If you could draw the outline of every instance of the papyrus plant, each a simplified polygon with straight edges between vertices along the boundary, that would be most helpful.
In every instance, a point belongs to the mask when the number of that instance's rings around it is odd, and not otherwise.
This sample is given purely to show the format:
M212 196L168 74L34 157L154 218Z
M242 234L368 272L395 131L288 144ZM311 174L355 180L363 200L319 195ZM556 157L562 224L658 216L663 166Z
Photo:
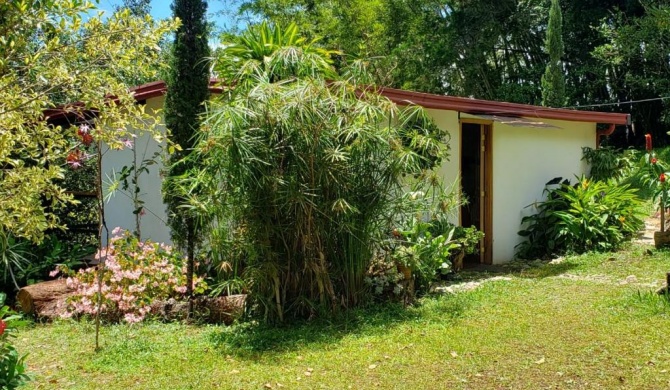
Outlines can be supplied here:
M219 75L232 88L211 106L197 152L204 166L194 182L211 190L197 205L215 214L218 226L227 226L232 235L242 233L252 249L232 261L243 263L238 268L248 283L250 292L265 318L271 321L282 321L288 317L306 317L353 306L365 301L368 291L364 281L379 230L388 228L390 207L402 192L403 176L418 174L427 155L436 157L447 153L442 134L431 134L415 124L430 122L419 107L401 108L377 93L375 89L358 82L364 74L364 66L343 68L338 74L331 66L330 53L300 37L294 25L284 30L264 24L255 27L221 52Z

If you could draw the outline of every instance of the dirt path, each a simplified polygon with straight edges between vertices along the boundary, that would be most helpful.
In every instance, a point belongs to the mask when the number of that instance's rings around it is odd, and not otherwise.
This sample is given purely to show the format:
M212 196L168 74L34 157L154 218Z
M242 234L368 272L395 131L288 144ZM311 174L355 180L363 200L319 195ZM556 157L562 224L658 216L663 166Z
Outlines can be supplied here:
M645 219L645 226L644 230L640 231L638 237L634 239L634 242L646 245L654 245L654 232L660 231L660 215L661 214L657 213Z

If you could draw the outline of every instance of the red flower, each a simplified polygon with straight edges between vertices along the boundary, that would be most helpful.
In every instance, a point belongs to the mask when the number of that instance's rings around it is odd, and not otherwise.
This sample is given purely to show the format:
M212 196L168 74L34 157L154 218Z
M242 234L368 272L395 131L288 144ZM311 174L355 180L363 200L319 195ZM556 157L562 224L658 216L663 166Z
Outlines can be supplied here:
M647 151L651 151L652 149L652 139L650 134L646 134L645 136L646 148Z
M77 131L77 135L81 138L82 142L85 146L90 146L90 145L93 141L93 137L90 133L90 128L86 125L81 125Z
M0 336L2 336L3 335L5 330L7 326L6 322L0 319Z
M664 173L661 173L659 179L659 180L661 183L665 183L666 179L666 177Z
M652 158L651 160L651 164L656 164L657 162L657 158Z
M93 139L92 135L87 133L82 135L82 142L86 147L90 146L93 141Z

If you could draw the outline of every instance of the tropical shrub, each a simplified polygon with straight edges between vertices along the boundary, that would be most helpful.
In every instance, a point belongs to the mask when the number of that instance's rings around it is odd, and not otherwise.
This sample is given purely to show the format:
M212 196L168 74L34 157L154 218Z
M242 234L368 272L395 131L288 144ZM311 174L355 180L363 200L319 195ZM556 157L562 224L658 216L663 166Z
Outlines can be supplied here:
M411 185L409 190L400 197L394 211L393 228L391 243L390 257L394 263L411 270L417 294L427 292L431 284L442 275L449 274L452 270L451 258L454 254L462 249L463 242L458 242L454 237L456 227L448 221L460 204L458 193L443 184L437 173L431 172L428 174L420 175Z
M27 246L28 250L26 257L29 261L20 271L17 275L17 280L20 285L28 285L51 279L50 274L57 267L62 265L70 269L77 269L85 266L84 258L95 253L97 249L91 245L82 245L75 241L67 242L60 238L58 234L50 233L45 238L39 245L35 245L24 240L23 243Z
M151 304L158 300L166 301L171 298L181 298L186 292L186 284L184 260L181 254L164 244L138 240L136 236L126 231L116 228L108 246L97 252L96 259L100 260L105 259L105 266L101 272L95 268L82 269L75 273L66 267L60 266L52 273L54 277L59 271L69 276L66 283L76 291L69 300L66 316L81 315L94 315L98 312L111 321L123 320L129 323L141 322L151 310ZM206 287L202 279L196 278L194 282L194 291L202 293ZM98 291L102 293L100 298Z
M563 181L559 178L550 181L545 189L546 200L534 205L539 210L536 214L523 218L522 223L526 227L518 233L527 239L517 246L517 256L521 258L542 258L565 253L582 253L588 251L603 251L614 250L635 234L644 226L642 206L643 202L637 195L637 190L626 185L607 182L592 181L582 176L575 185L571 185L568 180Z
M14 337L15 328L21 317L4 305L6 295L0 293L0 389L7 390L12 390L17 388L24 384L30 379L26 372L27 367L25 363L26 355L21 356L11 342L11 337Z
M636 172L638 167L638 156L635 150L630 150L621 152L612 147L605 146L598 149L594 149L589 147L582 147L583 159L590 165L589 179L600 181L615 180L619 181L628 178Z
M410 302L414 295L427 293L433 282L442 276L454 272L452 261L459 252L473 253L484 235L473 227L467 228L456 226L449 222L460 204L460 198L452 186L445 186L436 172L430 171L416 177L410 183L410 188L397 200L392 209L392 220L390 234L387 230L375 250L375 256L365 281L371 288L374 295L381 298L405 298L405 302Z
M29 250L30 246L28 242L24 240L16 239L13 235L4 233L0 229L0 271L3 283L0 292L8 293L11 291L16 291L20 288L19 284L20 276L30 264L31 255Z
M25 239L18 239L11 237L0 239L0 276L4 283L0 285L0 293L15 293L20 287L49 279L50 272L57 266L62 264L70 268L75 268L83 265L82 258L95 252L95 248L74 243L63 242L55 233L45 235L44 241L37 245Z
M650 199L655 202L663 193L663 187L659 177L669 169L665 159L661 158L654 150L650 149L645 153L640 155L637 159L637 164L632 174L621 182L627 184L634 188L638 188L640 196L645 199ZM661 150L661 155L663 154Z
M456 226L454 229L453 239L455 243L459 245L459 249L463 251L466 254L471 254L478 253L480 241L484 238L484 233L478 230L475 226L468 227Z
M384 257L377 257L372 260L370 267L364 280L366 284L370 289L373 296L382 301L394 300L401 297L401 294L405 293L407 285L402 283L405 277L398 269L397 264L393 261Z
M194 204L216 215L216 225L229 233L218 237L243 234L250 245L240 245L244 253L231 261L247 282L251 298L267 321L282 321L288 317L307 317L321 313L330 313L362 303L369 298L365 280L380 232L389 227L392 206L402 194L403 178L421 174L425 161L439 161L447 152L444 138L416 128L416 124L431 123L424 111L416 107L400 108L358 81L365 72L362 67L346 68L338 76L331 65L330 53L301 37L294 25L286 29L264 24L252 27L237 40L224 48L215 68L226 84L236 85L212 106L197 151L204 171L195 177L196 185L210 190Z
M430 222L425 222L417 219L408 231L403 231L400 233L404 241L405 245L399 246L393 255L395 262L410 269L412 273L416 286L418 292L425 292L429 288L431 283L441 274L446 274L450 272L452 268L450 260L451 256L459 247L452 239L454 230L453 228L447 232L434 236L429 232Z

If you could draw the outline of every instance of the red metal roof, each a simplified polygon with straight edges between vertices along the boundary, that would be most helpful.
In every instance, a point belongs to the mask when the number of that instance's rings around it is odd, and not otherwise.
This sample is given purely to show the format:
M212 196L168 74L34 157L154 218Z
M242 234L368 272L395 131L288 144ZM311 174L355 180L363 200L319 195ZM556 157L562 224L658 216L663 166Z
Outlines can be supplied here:
M134 93L134 97L138 100L143 100L164 95L167 91L167 87L165 81L157 81L149 83L134 87L129 90ZM221 93L224 89L218 85L218 80L214 79L211 79L209 85L209 89L211 93Z
M473 114L506 115L533 118L538 118L610 124L627 125L631 124L630 114L612 113L551 108L523 104L491 101L414 92L388 88L381 89L381 94L385 96L397 104L416 104L426 108L458 111Z
M532 118L537 118L621 125L628 125L632 122L629 114L550 108L516 103L500 102L432 94L388 88L382 88L378 91L395 103L400 105L415 104L431 109L449 110L472 114L502 115ZM143 100L164 95L168 89L164 81L157 81L130 88L137 100ZM224 89L219 86L216 79L211 79L209 88L212 93L221 93ZM58 116L54 110L50 110L50 116Z

